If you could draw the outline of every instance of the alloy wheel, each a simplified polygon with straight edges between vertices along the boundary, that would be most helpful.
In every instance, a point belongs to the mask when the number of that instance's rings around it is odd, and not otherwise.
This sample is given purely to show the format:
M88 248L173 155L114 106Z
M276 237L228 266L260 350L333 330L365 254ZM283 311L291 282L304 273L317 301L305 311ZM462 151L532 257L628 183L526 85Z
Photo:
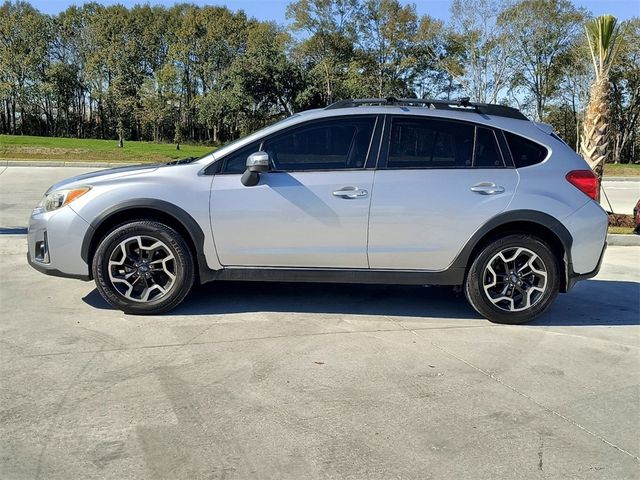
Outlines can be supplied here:
M483 275L483 289L489 301L499 309L509 312L517 312L531 308L541 300L546 290L548 282L548 274L546 266L540 256L531 250L521 247L510 247L500 251L491 258L485 268Z
M167 294L175 284L176 278L176 260L170 248L163 242L151 236L141 235L127 238L120 242L111 253L108 264L108 270L109 278L114 288L126 299L137 302L148 302L158 300Z

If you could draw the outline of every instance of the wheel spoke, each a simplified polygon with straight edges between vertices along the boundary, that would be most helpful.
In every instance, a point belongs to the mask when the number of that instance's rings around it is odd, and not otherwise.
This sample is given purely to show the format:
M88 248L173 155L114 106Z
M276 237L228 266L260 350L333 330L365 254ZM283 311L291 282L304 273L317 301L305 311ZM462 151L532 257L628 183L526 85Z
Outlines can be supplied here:
M511 312L526 310L534 305L541 299L547 288L547 271L546 266L538 254L529 249L522 247L509 247L495 254L486 265L483 277L483 289L488 300L499 309Z
M177 276L175 257L171 250L162 240L146 235L138 235L129 237L122 241L113 249L108 262L109 278L114 288L126 299L137 302L146 302L159 299L170 291L175 283Z

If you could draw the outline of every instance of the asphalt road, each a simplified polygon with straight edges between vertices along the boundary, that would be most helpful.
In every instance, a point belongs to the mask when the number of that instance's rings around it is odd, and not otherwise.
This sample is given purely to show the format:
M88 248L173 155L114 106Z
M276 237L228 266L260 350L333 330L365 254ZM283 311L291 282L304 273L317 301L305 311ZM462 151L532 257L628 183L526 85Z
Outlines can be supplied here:
M635 180L621 181L603 181L603 190L604 194L601 193L601 203L605 210L621 214L632 214L634 207L640 198L640 179Z
M610 247L599 277L578 284L570 294L561 295L548 314L528 326L496 326L478 317L459 296L445 288L227 283L211 284L194 292L180 308L168 315L152 317L128 316L107 307L90 283L43 276L25 263L25 237L18 230L44 188L69 171L36 169L0 175L0 381L0 479L327 479L552 478L627 479L640 478L640 247Z

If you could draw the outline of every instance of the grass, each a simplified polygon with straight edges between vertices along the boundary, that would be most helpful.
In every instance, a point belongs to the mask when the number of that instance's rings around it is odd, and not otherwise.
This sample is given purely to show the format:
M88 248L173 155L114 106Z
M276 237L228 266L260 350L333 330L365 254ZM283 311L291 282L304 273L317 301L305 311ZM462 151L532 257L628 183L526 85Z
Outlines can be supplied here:
M611 234L633 234L633 228L631 227L610 226L609 226L608 229L608 233Z
M79 139L12 135L0 135L0 159L21 160L52 160L72 162L107 162L112 163L123 162L144 163L163 162L188 157L200 157L214 150L214 146L182 144L180 150L176 150L175 145L150 142L124 141L124 148L118 148L116 140Z
M640 176L640 164L628 163L630 164L605 164L604 173L605 176L619 176L623 177L634 176Z

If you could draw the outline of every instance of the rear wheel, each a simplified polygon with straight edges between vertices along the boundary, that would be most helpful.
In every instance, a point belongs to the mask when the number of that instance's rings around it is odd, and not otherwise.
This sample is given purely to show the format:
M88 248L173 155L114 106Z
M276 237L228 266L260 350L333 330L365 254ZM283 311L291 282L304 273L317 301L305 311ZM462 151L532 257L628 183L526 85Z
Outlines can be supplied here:
M194 264L191 252L184 239L175 230L159 222L142 220L132 222L119 226L106 236L100 243L93 258L92 271L99 292L107 302L126 313L141 314L155 314L165 312L175 307L185 298L194 282Z
M487 243L480 251L474 259L465 281L465 293L466 297L475 310L489 320L496 323L519 324L531 321L544 313L553 302L559 290L559 274L558 261L548 245L536 237L524 234L517 234L495 239Z

